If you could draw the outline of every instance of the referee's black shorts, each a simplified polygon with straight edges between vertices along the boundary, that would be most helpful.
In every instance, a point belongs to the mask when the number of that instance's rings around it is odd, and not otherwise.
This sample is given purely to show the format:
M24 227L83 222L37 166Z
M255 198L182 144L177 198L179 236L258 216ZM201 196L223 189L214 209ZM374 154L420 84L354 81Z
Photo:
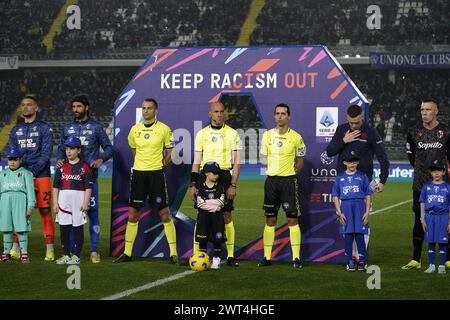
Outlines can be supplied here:
M226 241L225 230L225 224L224 219L223 212L217 212L211 213L203 210L199 210L198 213L196 225L195 241L200 243L209 242L219 245Z
M297 176L288 176L284 177L280 176L268 176L265 181L264 190L264 203L263 208L266 217L277 217L280 206L282 206L288 218L296 218L300 212L300 207Z
M166 178L163 170L149 171L141 171L133 169L131 176L129 206L139 210L145 205L145 201L148 196L148 205L159 210L168 207L168 194Z
M219 174L219 178L218 183L222 185L225 191L226 192L230 186L232 177L230 171L228 170L221 170ZM228 200L226 196L225 198L225 202L223 210L225 212L230 212L234 210L233 201L234 200ZM200 178L201 183L205 182L206 176L203 172L202 172L201 171Z

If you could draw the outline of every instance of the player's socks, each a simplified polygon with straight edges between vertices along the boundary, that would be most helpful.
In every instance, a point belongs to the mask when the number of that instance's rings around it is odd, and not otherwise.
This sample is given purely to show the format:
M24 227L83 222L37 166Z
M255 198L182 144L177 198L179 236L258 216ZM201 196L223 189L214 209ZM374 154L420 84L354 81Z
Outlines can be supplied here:
M91 252L97 252L100 238L100 226L98 209L92 209L92 208L88 211L89 221L89 230L90 238Z
M170 219L170 221L166 223L163 223L164 227L165 234L167 239L170 251L170 256L178 256L177 252L176 243L176 231L175 226L172 219Z
M13 233L11 232L4 232L3 235L3 248L4 246L3 252L9 255L12 247L13 245Z
M65 256L69 256L70 257L71 250L70 241L70 234L72 229L72 225L60 225L60 231L61 245Z
M197 226L195 223L194 229L194 233L193 248L193 254L194 254L200 250L199 243L200 242L197 242L195 238L196 230L196 226Z
M447 256L447 244L443 244L439 243L439 257L440 265L445 265L445 263Z
M54 251L54 244L46 244L46 250L49 251Z
M346 257L347 255L347 260L352 260L352 250L353 244L354 238L355 240L354 234L345 234L344 236L345 252Z
M434 266L435 262L435 243L429 243L428 250L428 256L430 266L432 263Z
M215 257L219 257L220 259L222 251L221 244L214 244L214 252L213 256Z
M264 256L267 260L271 260L272 248L274 242L275 236L275 226L268 226L266 223L263 234L264 252Z
M18 237L20 245L20 251L23 253L27 253L28 251L28 233L26 232L20 232L19 234L18 232Z
M421 255L423 242L423 238L418 237L414 236L413 239L413 260L420 262L421 258L420 260Z
M231 223L225 224L225 234L227 239L226 243L227 251L227 257L234 257L234 252L235 234L235 230L234 226L233 221L229 222Z
M75 227L73 227L75 240L74 245L74 251L72 252L76 257L80 258L83 244L84 236L84 229L82 224L81 226Z
M13 245L12 249L17 252L20 252L20 247L17 233L14 230L13 235Z
M135 239L137 235L138 229L138 222L132 222L128 221L125 234L125 247L124 254L129 257L133 256L132 255L132 251Z
M357 245L358 249L358 253L359 261L362 262L366 262L366 258L367 252L364 234L355 234L355 238Z
M290 237L290 241L292 252L292 260L299 259L300 259L300 253L301 235L301 231L298 224L294 226L289 226Z
M54 242L54 236L55 232L54 227L52 214L50 213L46 213L48 214L41 214L42 229L44 238L46 244L53 244Z
M207 251L207 241L199 243L198 242L199 247L199 251L204 252L206 253Z

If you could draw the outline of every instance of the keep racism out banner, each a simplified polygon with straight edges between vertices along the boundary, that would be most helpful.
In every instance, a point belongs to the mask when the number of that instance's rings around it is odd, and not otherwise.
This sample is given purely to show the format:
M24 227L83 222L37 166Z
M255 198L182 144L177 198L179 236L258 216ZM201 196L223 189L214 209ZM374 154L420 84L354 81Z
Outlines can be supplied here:
M372 67L383 68L450 68L450 52L417 52L409 53L387 52L371 52L369 56L370 63Z
M128 200L130 188L130 172L133 161L127 138L131 126L141 120L140 108L143 100L150 97L157 100L159 106L158 119L171 127L174 137L173 164L165 170L167 180L171 211L177 229L177 249L180 257L190 257L192 246L194 221L183 214L180 207L188 188L192 164L195 134L203 127L209 124L208 111L210 102L220 101L222 95L249 95L253 100L257 112L265 129L274 128L273 110L277 103L287 103L291 108L290 127L303 136L307 149L304 167L299 177L299 184L302 216L300 220L302 232L302 259L308 261L344 263L343 240L338 231L338 224L332 203L313 203L309 201L311 193L325 193L332 189L332 181L317 181L312 174L313 169L331 169L334 164L324 158L323 153L339 123L344 123L346 110L350 104L358 104L365 110L368 103L328 50L322 46L305 46L273 47L191 47L154 49L117 98L114 107L115 125L111 220L111 241L110 254L116 256L123 251L128 212ZM151 257L168 257L168 247L158 213L151 208L145 206L141 211L141 218L132 256ZM275 260L291 260L287 225L282 225L277 229L276 240L273 250ZM235 256L242 259L261 259L263 254L262 239L258 238L250 243L235 248ZM253 128L234 128L241 132L247 132ZM241 228L237 225L236 230L238 234Z

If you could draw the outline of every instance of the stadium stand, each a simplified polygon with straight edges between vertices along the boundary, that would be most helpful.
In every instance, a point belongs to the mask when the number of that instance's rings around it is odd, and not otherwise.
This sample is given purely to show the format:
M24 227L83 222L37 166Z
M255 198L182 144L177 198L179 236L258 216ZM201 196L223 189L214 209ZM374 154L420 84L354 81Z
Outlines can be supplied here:
M450 27L448 23L448 14L450 6L448 1L422 1L418 2L382 0L373 1L369 0L349 0L330 3L323 0L292 1L286 0L281 1L273 0L267 0L266 5L257 19L258 25L251 37L251 44L274 44L318 43L333 47L339 45L356 46L361 45L374 46L381 45L388 46L434 44L449 44ZM368 30L366 24L368 15L366 11L369 6L374 4L378 5L381 9L383 29L379 30Z
M344 0L331 3L323 0L243 0L186 0L181 2L174 0L78 0L77 5L81 8L82 30L71 30L56 18L68 0L45 1L41 0L0 1L1 20L0 55L19 55L19 60L98 59L144 58L154 46L236 45L252 3L258 2L259 8L248 28L252 30L249 40L251 45L281 45L315 43L327 45L335 56L358 53L367 56L370 51L404 51L408 50L449 51L450 26L448 22L450 3L445 0L408 1L404 0ZM433 97L441 102L440 120L449 123L449 70L428 70L407 69L388 70L371 68L368 64L357 65L344 65L345 70L370 101L369 120L385 139L390 156L394 159L406 159L403 149L406 129L417 122L420 117L418 106L422 97ZM105 106L92 111L107 126L111 119L111 108L115 98L134 72L132 67L61 69L51 67L31 69L22 67L17 71L3 71L0 75L0 125L2 129L14 116L20 97L29 92L36 93L42 98L43 115L57 128L72 117L66 103L75 92L86 92L91 96L96 106ZM250 98L245 96L225 96L224 101L231 125L237 128L261 128L262 124ZM366 24L368 15L367 6L375 4L381 8L382 30L368 30ZM42 41L56 22L61 24L61 32L50 38L54 49L48 53Z
M15 115L14 110L18 107L21 97L28 93L34 93L39 96L40 104L40 114L45 121L49 122L54 130L54 142L58 144L63 125L73 119L69 101L75 93L86 93L91 98L92 104L90 111L93 118L103 124L112 141L112 109L116 98L120 93L123 87L134 73L134 69L125 68L117 69L100 70L94 69L79 69L70 71L58 70L41 70L32 72L28 69L24 72L15 72L13 77L8 73L0 73L1 92L0 97L1 101L0 108L2 127ZM7 139L7 137L0 136L1 139Z

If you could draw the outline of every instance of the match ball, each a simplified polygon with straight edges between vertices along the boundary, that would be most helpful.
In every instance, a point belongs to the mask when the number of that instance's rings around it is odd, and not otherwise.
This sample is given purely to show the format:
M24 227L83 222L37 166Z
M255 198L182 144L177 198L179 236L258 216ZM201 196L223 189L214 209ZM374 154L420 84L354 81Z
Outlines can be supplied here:
M196 253L190 257L189 261L189 265L192 270L197 271L203 271L207 269L209 265L209 255L203 252L198 252Z

